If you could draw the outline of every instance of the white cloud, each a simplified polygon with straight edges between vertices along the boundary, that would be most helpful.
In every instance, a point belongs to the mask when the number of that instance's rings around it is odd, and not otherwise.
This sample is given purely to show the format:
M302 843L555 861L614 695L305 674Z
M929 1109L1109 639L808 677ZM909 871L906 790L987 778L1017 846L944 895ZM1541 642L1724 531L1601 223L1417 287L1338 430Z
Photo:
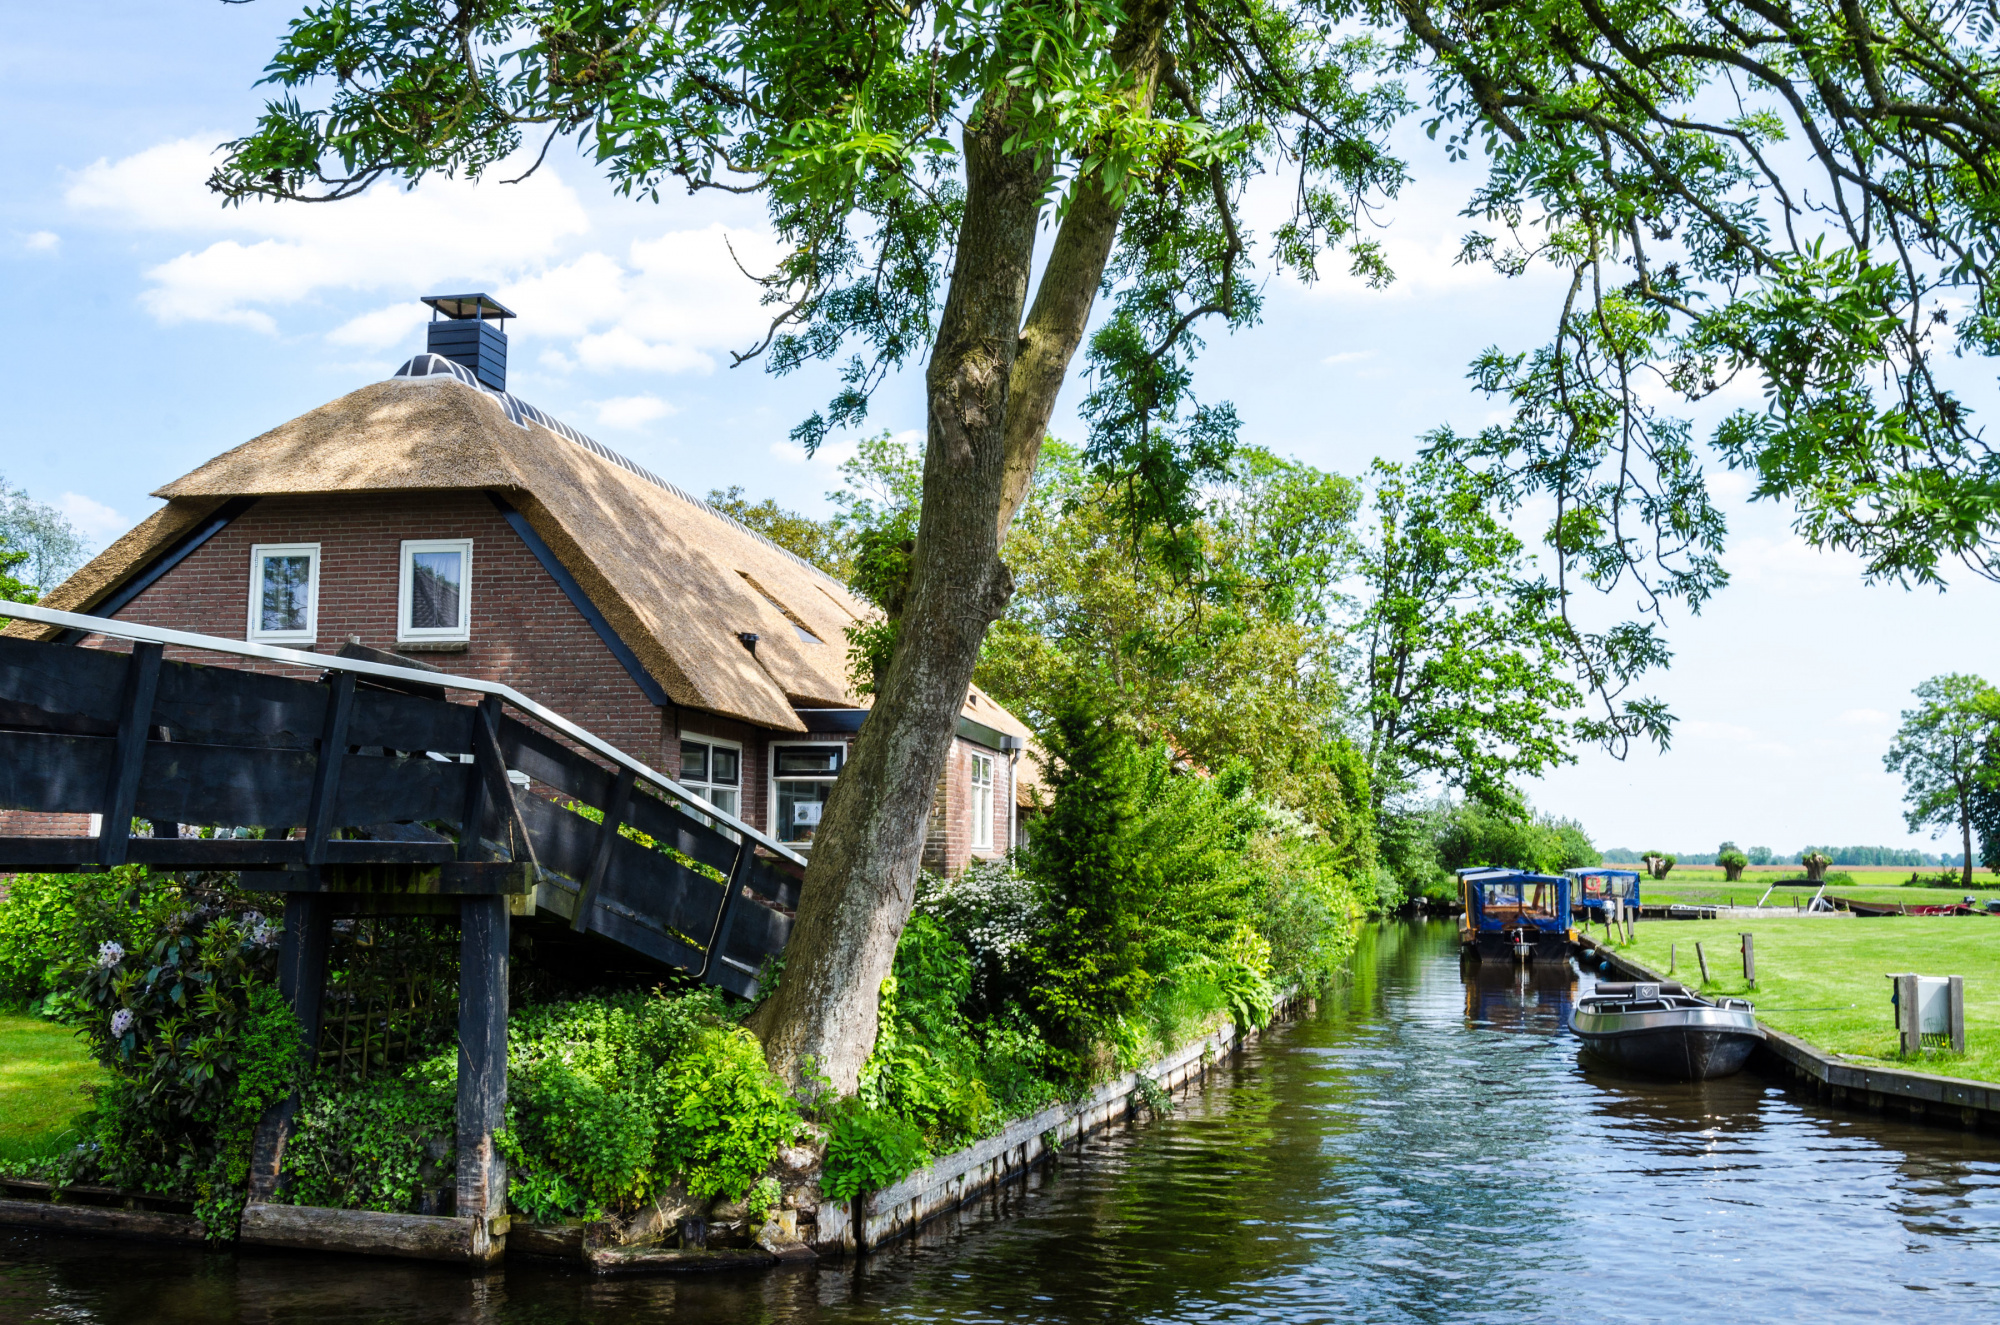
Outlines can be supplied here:
M597 420L603 426L620 429L633 429L675 413L674 406L656 396L645 394L604 400L595 405Z
M1365 361L1374 358L1376 351L1368 350L1362 351L1350 351L1335 353L1322 359L1323 365L1334 366Z
M55 505L87 538L102 543L126 532L133 522L113 508L86 496L73 492L64 492Z
M214 163L213 134L163 143L115 162L104 158L74 174L64 197L74 211L102 225L209 241L151 267L141 302L160 322L212 321L276 332L272 310L329 294L354 291L427 291L435 282L496 284L524 267L554 259L562 242L589 229L589 218L574 192L552 171L543 171L518 186L435 179L412 191L382 188L336 206L254 202L225 210L202 184ZM380 324L362 328L351 322L341 328L351 344Z
M621 325L608 331L582 337L575 346L577 359L585 368L605 372L630 369L675 373L688 371L711 372L715 362L709 355L683 345L647 342Z
M23 247L31 252L54 252L59 248L61 241L60 236L54 232L46 230L39 230L26 235L22 240Z
M1867 727L1881 727L1889 725L1894 719L1892 715L1882 711L1864 708L1846 710L1839 714L1839 721L1844 724Z
M398 346L410 346L413 352L419 342L419 328L431 319L431 311L417 302L405 300L353 318L327 334L326 339L331 343L367 349L385 349Z
M858 442L853 440L841 440L825 443L813 454L809 456L801 445L788 441L772 442L768 449L772 456L793 465L825 465L831 470L853 458L858 450Z

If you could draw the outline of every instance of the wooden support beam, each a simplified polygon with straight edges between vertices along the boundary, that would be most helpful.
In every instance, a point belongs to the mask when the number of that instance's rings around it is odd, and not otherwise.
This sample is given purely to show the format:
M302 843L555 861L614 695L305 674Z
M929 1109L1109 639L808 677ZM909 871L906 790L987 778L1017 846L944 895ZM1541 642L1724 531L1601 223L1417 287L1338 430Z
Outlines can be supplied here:
M476 862L453 861L431 864L330 862L314 870L244 870L241 885L247 891L322 894L398 893L452 896L522 895L533 892L536 876L532 866L508 861Z
M120 702L118 736L104 801L96 862L108 868L124 865L151 726L151 716L158 687L163 651L161 644L137 642L129 658Z
M1900 1052L1906 1055L1917 1055L1921 1049L1921 1022L1918 975L1910 973L1895 975L1897 1026Z
M458 1037L459 1049L456 1119L457 1183L456 1214L475 1218L474 1261L496 1261L504 1252L506 1197L506 1167L493 1136L504 1125L507 1083L508 952L510 920L505 898L466 898L460 905L461 940Z
M298 1027L301 1059L309 1067L316 1057L323 1020L325 988L331 930L331 913L323 898L300 894L286 897L279 961L279 989L290 1007ZM249 1180L249 1200L269 1201L276 1195L284 1145L299 1103L296 1092L267 1111L253 1135Z
M325 860L328 840L335 829L334 812L347 745L347 734L354 706L356 686L354 673L336 673L328 683L329 691L324 728L320 738L305 827L305 858L308 866L318 866Z
M583 933L587 927L587 920L612 857L612 850L630 803L636 776L630 768L621 768L610 795L602 807L603 816L597 840L572 919L572 930Z

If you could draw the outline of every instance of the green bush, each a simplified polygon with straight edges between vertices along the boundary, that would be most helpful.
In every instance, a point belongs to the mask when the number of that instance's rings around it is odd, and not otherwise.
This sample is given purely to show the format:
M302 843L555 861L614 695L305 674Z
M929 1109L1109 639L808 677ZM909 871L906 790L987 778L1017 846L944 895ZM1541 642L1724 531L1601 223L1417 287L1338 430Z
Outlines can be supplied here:
M304 1092L284 1154L287 1199L299 1205L405 1213L417 1209L419 1187L425 1184L426 1143L432 1143L448 1160L455 1140L456 1050L389 1075L358 1082L326 1077L315 1080ZM449 1163L439 1162L440 1175Z
M179 892L168 879L146 888L148 876L143 866L127 866L95 874L25 874L14 877L0 906L0 1006L31 1008L69 1020L80 1012L72 997L76 974L87 967L98 943L109 939L130 950L145 947L145 940L181 903ZM123 902L133 896L137 904L128 909Z
M95 1178L117 1186L195 1199L197 1214L211 1237L231 1237L244 1199L252 1133L263 1113L291 1090L299 1072L297 1026L275 987L278 929L254 910L231 914L224 904L182 896L197 903L174 912L142 948L131 950L107 933L130 933L131 917L153 909L147 894L172 888L164 879L134 884L116 901L86 893L78 907L78 932L97 943L96 956L75 987L84 1032L113 1080L99 1091L85 1123L86 1143L69 1162L68 1178Z
M928 1161L930 1156L917 1125L890 1109L872 1108L852 1096L835 1107L829 1122L829 1140L821 1177L821 1195L835 1201L848 1201L864 1192L888 1187Z

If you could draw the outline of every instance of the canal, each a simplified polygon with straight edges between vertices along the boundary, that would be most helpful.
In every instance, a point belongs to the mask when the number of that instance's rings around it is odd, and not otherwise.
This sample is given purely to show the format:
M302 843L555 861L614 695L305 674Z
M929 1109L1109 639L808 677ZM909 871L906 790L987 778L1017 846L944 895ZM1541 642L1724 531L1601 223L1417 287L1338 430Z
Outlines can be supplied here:
M292 1325L362 1322L576 1325L592 1322L855 1322L1330 1322L1912 1320L1943 1322L2000 1320L2000 1140L1819 1107L1751 1074L1696 1087L1623 1080L1588 1067L1564 1029L1576 976L1462 975L1447 924L1384 924L1366 933L1349 978L1307 1017L1275 1030L1162 1122L1122 1130L1084 1145L1043 1181L1003 1197L1007 1218L960 1218L856 1264L731 1277L601 1279L518 1263L493 1276L353 1259L214 1253L0 1233L0 1320Z

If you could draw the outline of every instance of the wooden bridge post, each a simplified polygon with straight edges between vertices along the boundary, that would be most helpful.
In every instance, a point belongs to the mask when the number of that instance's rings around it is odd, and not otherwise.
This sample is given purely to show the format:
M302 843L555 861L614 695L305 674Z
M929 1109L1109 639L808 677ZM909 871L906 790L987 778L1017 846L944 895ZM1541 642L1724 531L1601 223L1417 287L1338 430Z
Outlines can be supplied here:
M504 1125L507 1085L508 952L510 920L506 896L465 897L460 903L461 935L458 1036L459 1048L456 1118L457 1181L456 1214L473 1217L472 1259L492 1262L505 1254L506 1168L493 1136Z
M135 645L129 659L119 710L119 724L109 781L105 791L97 853L98 863L108 870L127 863L131 828L163 657L163 645L142 641Z
M287 893L279 962L279 990L290 1006L300 1031L300 1052L308 1068L316 1057L322 1024L331 927L330 909L323 894ZM299 1101L296 1091L267 1111L254 1134L248 1186L250 1202L267 1202L275 1198L285 1142Z

